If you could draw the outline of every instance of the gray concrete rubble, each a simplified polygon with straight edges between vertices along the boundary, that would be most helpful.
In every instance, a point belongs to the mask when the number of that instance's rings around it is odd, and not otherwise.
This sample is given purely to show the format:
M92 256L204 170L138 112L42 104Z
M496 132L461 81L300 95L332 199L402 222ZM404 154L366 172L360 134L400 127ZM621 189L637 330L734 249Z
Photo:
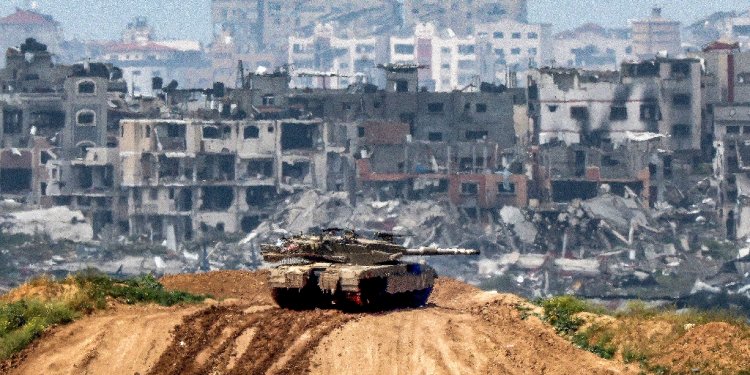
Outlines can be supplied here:
M284 202L272 219L263 222L240 243L246 246L252 246L278 238L285 235L307 233L331 227L356 229L363 232L388 231L403 235L404 240L409 247L431 246L437 243L443 246L460 246L468 239L461 233L460 216L450 205L431 202L372 201L368 200L361 201L355 206L351 205L348 193L323 193L311 190L293 196Z
M87 222L84 215L79 211L74 211L62 206L52 208L26 211L20 211L12 212L0 215L0 225L7 225L7 232L11 234L42 235L47 236L54 241L63 240L68 240L78 242L83 242L92 240L93 234L92 226Z
M523 244L532 244L535 242L538 232L534 224L528 221L521 210L516 207L506 206L499 212L503 223L511 227L513 232Z
M669 301L728 294L734 298L746 298L750 290L744 281L750 274L750 247L737 248L732 241L717 241L717 224L706 208L686 203L681 207L648 208L632 195L620 196L605 192L590 200L576 200L568 204L525 209L506 207L482 218L471 218L450 203L430 200L380 200L359 194L353 198L350 193L303 190L278 202L274 212L247 235L230 237L225 234L214 237L205 234L191 242L180 243L174 251L166 241L159 246L140 249L130 238L115 236L83 245L75 241L65 245L56 240L58 250L51 254L32 258L29 250L16 260L20 266L16 277L41 273L63 274L93 267L118 275L179 273L226 269L254 269L265 266L259 256L260 244L272 243L291 235L316 232L331 227L356 229L364 237L379 232L394 232L400 243L411 248L426 246L471 248L483 251L480 258L448 257L426 259L443 275L455 277L492 289L508 290L532 297L566 293L616 300L636 298L652 301ZM33 233L35 225L51 228L61 237L91 235L91 229L73 219L78 213L60 210L16 212L4 216L25 233ZM12 250L3 250L0 256L12 256ZM694 220L701 215L707 220Z

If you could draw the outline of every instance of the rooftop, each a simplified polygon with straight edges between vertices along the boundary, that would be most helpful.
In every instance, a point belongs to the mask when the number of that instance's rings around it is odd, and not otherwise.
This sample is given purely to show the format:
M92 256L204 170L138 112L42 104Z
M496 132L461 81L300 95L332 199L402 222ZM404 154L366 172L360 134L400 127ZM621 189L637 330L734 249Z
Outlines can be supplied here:
M614 29L606 28L598 24L592 23L586 23L574 29L563 31L555 35L555 39L573 39L583 36L581 35L591 34L598 35L603 37L612 38L628 39L629 30L625 29Z
M179 50L154 42L148 42L146 43L117 43L111 44L105 47L106 51L111 53L132 52L175 52Z
M725 40L718 40L709 44L704 47L703 52L718 51L726 50L731 51L740 49L740 46L738 42L731 41Z
M0 24L5 25L43 25L56 26L60 24L54 20L52 16L39 13L29 10L24 10L17 8L15 13L2 18L0 18Z

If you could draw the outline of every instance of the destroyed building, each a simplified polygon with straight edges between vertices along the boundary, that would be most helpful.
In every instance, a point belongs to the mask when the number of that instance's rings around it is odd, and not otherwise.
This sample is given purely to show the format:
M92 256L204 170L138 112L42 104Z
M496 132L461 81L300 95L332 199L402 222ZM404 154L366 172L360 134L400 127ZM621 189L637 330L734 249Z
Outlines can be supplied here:
M557 140L570 144L584 144L598 146L604 143L624 141L628 132L646 132L664 134L663 147L668 150L684 154L699 153L703 145L711 147L702 142L704 134L701 91L702 71L700 62L696 59L657 59L634 63L622 63L620 72L592 72L560 68L543 68L529 75L529 92L530 116L534 122L535 140L541 145Z
M659 200L663 201L664 188L663 183L665 177L672 177L668 164L665 172L665 159L669 160L668 155L659 151L661 135L655 134L641 134L629 133L626 140L616 146L592 147L580 144L567 145L558 142L541 145L535 153L538 158L534 165L535 179L541 185L534 198L541 202L560 203L569 203L575 200L585 200L597 197L604 188L608 192L620 196L633 192L653 207Z
M2 110L2 128L0 132L0 192L4 197L38 206L69 205L85 212L98 229L111 221L116 175L116 151L107 148L116 147L116 126L109 117L112 99L125 91L124 82L119 81L119 70L100 63L89 63L70 66L55 65L46 46L33 39L29 39L17 49L11 47L6 54L6 67L0 73L2 84L0 103Z
M486 85L474 92L437 93L420 90L418 67L411 65L385 65L387 85L385 90L325 90L296 92L289 97L289 105L315 116L347 124L350 148L357 160L358 179L362 188L403 198L441 194L455 204L475 210L501 207L506 204L521 206L526 204L526 177L520 165L511 166L524 134L516 133L516 113L525 114L525 99L523 90Z
M336 153L327 142L327 124L319 120L285 120L235 121L173 120L125 120L121 122L122 132L120 154L122 161L122 186L127 203L128 223L121 226L129 228L130 234L143 236L153 241L166 241L173 244L177 241L193 239L210 228L233 233L240 232L248 233L274 209L272 203L279 193L299 189L328 189L327 173L329 166L329 153Z
M714 151L714 174L720 185L720 196L716 198L720 203L720 215L729 238L744 238L750 234L750 178L748 166L750 165L750 52L741 52L737 43L715 42L706 47L700 55L706 62L706 71L704 97L707 115L711 116L713 127Z

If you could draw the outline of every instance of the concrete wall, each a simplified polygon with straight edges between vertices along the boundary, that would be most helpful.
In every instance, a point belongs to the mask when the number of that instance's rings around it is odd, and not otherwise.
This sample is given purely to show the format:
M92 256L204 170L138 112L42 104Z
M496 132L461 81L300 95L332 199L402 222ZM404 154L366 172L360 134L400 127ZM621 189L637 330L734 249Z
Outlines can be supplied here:
M702 120L701 83L701 67L697 60L665 60L645 63L652 67L654 74L632 73L634 64L623 64L622 78L612 73L598 72L583 72L566 69L546 69L535 71L530 77L532 84L530 91L538 96L532 102L534 121L539 143L544 144L556 139L569 144L600 142L603 138L620 144L625 140L628 132L652 132L670 136L663 146L676 151L696 151L701 149ZM685 74L673 72L673 66L683 66L687 69Z

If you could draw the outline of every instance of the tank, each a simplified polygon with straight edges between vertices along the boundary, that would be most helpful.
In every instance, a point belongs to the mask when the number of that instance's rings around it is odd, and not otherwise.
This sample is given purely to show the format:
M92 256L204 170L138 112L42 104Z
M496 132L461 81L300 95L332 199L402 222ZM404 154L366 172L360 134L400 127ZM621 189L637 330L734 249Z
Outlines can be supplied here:
M468 249L446 249L427 247L410 249L395 243L397 236L389 233L377 233L371 238L364 238L351 231L343 231L339 229L328 229L317 235L301 235L282 239L276 244L261 244L261 253L265 261L282 264L271 270L269 280L274 299L282 308L299 309L332 306L343 309L370 309L377 310L402 307L419 307L425 305L438 275L433 268L425 264L405 262L400 259L407 256L462 255L478 255L480 251Z

